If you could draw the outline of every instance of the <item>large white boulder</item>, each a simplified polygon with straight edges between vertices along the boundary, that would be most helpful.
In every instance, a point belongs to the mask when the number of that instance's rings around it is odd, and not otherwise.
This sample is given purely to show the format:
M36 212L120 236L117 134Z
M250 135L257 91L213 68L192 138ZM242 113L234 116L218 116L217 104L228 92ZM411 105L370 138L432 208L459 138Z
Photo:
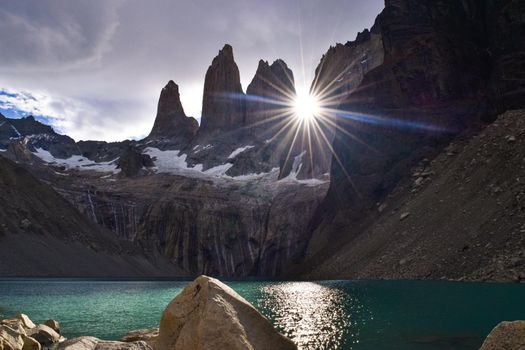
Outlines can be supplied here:
M298 348L293 342L276 331L264 316L259 313L255 308L233 290L218 280L205 276L201 276L192 282L178 295L172 300L163 313L160 324L159 336L154 344L154 350L219 350L223 349L234 350L285 350Z
M515 321L511 322L501 322L492 330L485 340L480 350L521 350L525 349L525 321Z
M20 320L25 328L28 329L30 329L36 327L36 326L26 314L18 314L15 318Z

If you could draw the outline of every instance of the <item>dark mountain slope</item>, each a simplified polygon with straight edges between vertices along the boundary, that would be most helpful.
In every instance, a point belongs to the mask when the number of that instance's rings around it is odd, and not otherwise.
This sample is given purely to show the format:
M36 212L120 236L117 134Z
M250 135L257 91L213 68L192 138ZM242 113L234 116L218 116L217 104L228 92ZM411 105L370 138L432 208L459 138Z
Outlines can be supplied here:
M122 243L110 232L91 222L49 186L38 181L29 172L12 162L0 156L0 275L35 276L125 276L146 275L150 276L167 275L174 275L178 272L161 258L154 264L129 245Z
M318 266L319 260L312 258L305 274L309 278L322 278L453 279L509 281L525 280L525 109L506 113L476 136L467 140L458 139L449 145L446 150L431 162L425 162L412 169L412 177L401 182L386 200L378 205L367 217L374 223L361 230L355 229L356 235L347 237L346 241L332 251L325 251L323 256L331 256Z
M319 66L333 62L342 66L319 70L315 81L322 85L333 76L333 71L345 72L345 62L358 62L364 66L373 58L383 57L383 62L368 71L362 67L362 79L353 79L354 75L343 76L337 84L337 92L345 95L339 108L338 128L334 140L335 157L332 162L330 187L327 197L312 220L313 237L309 244L307 258L330 259L335 251L351 260L374 249L374 239L367 236L368 229L375 229L377 204L385 201L396 185L410 177L410 169L424 158L432 158L458 135L467 138L508 108L525 108L523 53L525 22L521 14L525 12L524 1L504 0L499 1L409 0L386 0L383 12L379 15L370 31L358 36L357 40L346 44L344 48L329 50ZM343 242L361 241L360 246L340 248ZM378 35L381 39L382 47L372 44ZM433 202L421 203L421 208L430 208ZM476 228L465 221L464 226L475 232ZM441 225L445 228L448 222L445 216ZM398 246L394 239L391 243L392 250ZM392 273L398 266L390 266Z

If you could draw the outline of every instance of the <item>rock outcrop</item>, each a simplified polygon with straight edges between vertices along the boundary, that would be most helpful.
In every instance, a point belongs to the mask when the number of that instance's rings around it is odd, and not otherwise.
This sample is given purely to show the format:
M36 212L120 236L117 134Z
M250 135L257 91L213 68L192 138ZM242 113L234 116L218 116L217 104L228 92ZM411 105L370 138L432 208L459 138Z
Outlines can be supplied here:
M213 60L206 73L203 97L201 124L199 131L199 137L215 134L240 128L243 126L245 115L245 96L241 86L239 70L234 60L233 51L231 45L225 45L219 53Z
M247 97L245 122L246 126L254 135L262 140L269 139L278 133L280 127L282 128L287 121L291 118L292 110L291 112L290 104L296 94L293 73L283 60L276 60L270 66L267 61L260 60L256 73L246 91Z
M229 287L215 279L204 276L200 276L186 287L166 308L161 318L159 335L154 346L154 350L191 350L224 349L240 350L249 349L259 350L268 349L282 350L298 348L290 340L277 332L268 321L256 309Z
M179 88L177 84L170 80L161 92L159 100L156 118L152 129L147 139L167 139L171 143L178 146L187 144L196 134L199 126L197 122L194 118L186 116L180 100Z
M126 151L119 157L117 168L121 170L121 175L126 177L130 177L135 176L140 173L143 169L153 167L154 164L150 156L146 154L144 154L138 149L134 146L130 145Z
M515 321L511 322L502 322L495 327L486 338L480 350L519 350L525 348L525 321Z
M26 314L20 314L11 319L5 319L0 321L0 349L7 350L41 350L42 347L48 347L58 343L61 339L59 335L52 329L45 325L40 325L36 326Z

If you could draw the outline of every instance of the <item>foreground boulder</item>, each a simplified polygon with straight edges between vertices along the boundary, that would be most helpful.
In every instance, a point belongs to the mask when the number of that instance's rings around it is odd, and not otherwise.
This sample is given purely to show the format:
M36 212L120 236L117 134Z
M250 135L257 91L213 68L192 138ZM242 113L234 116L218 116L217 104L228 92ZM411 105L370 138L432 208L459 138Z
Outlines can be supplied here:
M22 338L22 335L15 330L8 326L4 325L0 325L0 349L5 350L19 350L23 348L24 342Z
M146 343L142 341L125 343L127 342L109 341L105 341L94 337L84 336L68 340L60 343L57 349L60 350L152 350L152 348Z
M512 322L501 322L492 330L485 340L480 350L518 350L525 349L525 321L516 321Z
M154 347L157 350L188 350L229 349L278 350L297 349L293 342L276 331L264 316L259 313L256 309L229 287L217 280L206 276L200 276L186 287L183 291L172 300L165 310L161 318L159 334Z
M51 328L45 325L41 324L27 331L27 335L37 340L41 345L48 346L55 343L58 343L60 339L60 335L55 331Z

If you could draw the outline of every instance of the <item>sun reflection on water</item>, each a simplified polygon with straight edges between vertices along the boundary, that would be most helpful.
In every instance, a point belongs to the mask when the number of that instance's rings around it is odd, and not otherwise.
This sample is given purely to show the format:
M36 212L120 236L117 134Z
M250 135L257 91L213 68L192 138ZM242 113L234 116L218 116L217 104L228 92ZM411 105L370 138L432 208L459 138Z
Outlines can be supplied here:
M353 315L363 314L362 306L348 294L337 289L310 282L286 282L278 284L267 286L262 289L262 296L258 303L266 315L273 320L277 328L296 343L299 349L318 349L322 350L329 349L351 349L352 345L358 343L358 328L356 324L357 320L349 319L347 308L353 308Z

